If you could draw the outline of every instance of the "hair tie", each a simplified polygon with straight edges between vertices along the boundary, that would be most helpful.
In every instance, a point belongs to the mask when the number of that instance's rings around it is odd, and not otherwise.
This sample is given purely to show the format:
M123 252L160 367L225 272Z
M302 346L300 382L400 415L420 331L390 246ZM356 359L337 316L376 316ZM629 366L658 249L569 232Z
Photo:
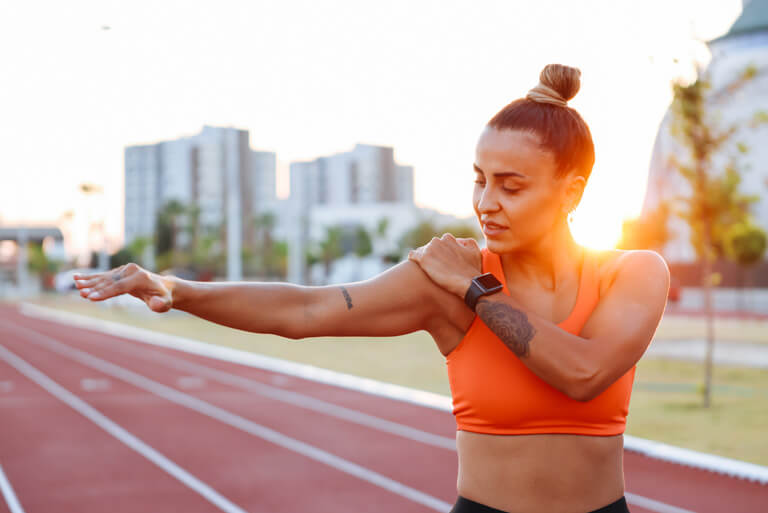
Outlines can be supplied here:
M526 96L526 98L542 103L547 103L565 107L567 106L567 102L557 91L546 85L540 82L539 81L538 85L531 89Z

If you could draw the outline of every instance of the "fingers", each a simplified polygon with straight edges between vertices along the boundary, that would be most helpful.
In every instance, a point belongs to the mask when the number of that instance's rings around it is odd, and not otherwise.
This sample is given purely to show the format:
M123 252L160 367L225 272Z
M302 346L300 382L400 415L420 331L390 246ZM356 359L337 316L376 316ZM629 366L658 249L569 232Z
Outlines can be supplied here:
M430 243L415 249L410 250L408 254L408 258L418 262L423 255L424 252L429 245L438 241L453 241L464 247L473 247L479 250L479 245L475 239L470 237L464 238L456 238L451 232L446 232L440 237L434 236L430 241Z
M479 250L479 246L477 242L474 238L469 237L467 238L458 238L457 241L465 247L473 247Z
M77 274L73 275L76 287L81 290L84 287L91 288L102 281L111 277L122 270L127 267L123 265L109 271L91 274Z
M104 277L108 273L98 273L96 274L85 275L77 274L73 275L73 279L75 282L76 286L85 283L91 283Z
M133 289L140 277L140 273L134 273L126 277L119 273L107 278L103 278L95 283L92 287L87 287L80 290L81 296L94 301L101 301L127 292Z

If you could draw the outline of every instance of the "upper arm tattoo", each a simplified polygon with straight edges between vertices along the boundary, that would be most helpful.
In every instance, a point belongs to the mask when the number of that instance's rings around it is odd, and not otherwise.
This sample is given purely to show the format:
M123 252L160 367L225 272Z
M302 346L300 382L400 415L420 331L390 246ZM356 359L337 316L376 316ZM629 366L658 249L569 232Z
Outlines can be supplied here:
M476 310L482 321L502 340L505 345L519 357L530 355L529 347L531 339L536 335L536 329L528 320L526 313L507 304L485 300L481 297L476 306Z
M349 310L353 307L351 298L347 290L344 286L340 286L340 288L345 298L347 305L348 310Z

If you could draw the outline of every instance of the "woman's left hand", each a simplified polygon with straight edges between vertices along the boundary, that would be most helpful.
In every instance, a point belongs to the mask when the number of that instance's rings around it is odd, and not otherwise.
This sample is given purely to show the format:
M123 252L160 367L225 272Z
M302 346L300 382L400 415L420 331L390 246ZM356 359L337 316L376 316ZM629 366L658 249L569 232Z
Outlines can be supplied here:
M417 262L434 282L463 299L471 283L472 278L482 273L482 257L480 249L474 238L464 238L456 239L451 233L445 233L441 238L435 237L426 245L410 251L408 255L409 260Z

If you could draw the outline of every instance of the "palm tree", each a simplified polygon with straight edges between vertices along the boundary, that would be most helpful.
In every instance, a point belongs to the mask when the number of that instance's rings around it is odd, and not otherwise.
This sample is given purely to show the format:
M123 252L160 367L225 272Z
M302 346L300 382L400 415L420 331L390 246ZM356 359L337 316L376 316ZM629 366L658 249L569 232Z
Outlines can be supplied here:
M344 232L340 226L328 226L326 229L326 236L324 240L319 243L320 249L320 258L324 264L325 276L327 280L330 275L332 261L344 255L343 254L341 240Z
M255 215L252 219L251 223L252 229L258 233L256 240L257 247L253 248L254 254L259 256L260 265L263 271L266 276L271 276L275 269L275 262L277 258L275 252L273 232L276 224L276 216L271 210L263 213Z
M179 218L187 212L186 206L176 199L172 199L167 202L160 211L158 215L158 228L157 232L158 240L157 246L159 255L169 250L170 254L170 266L175 268L177 260L177 238L179 230Z
M373 251L371 236L362 224L356 227L355 236L355 254L360 257L364 257L372 253L372 249Z
M140 264L144 267L146 267L144 260L145 252L151 243L150 237L140 237L135 238L128 246L127 248L132 260L138 260Z

